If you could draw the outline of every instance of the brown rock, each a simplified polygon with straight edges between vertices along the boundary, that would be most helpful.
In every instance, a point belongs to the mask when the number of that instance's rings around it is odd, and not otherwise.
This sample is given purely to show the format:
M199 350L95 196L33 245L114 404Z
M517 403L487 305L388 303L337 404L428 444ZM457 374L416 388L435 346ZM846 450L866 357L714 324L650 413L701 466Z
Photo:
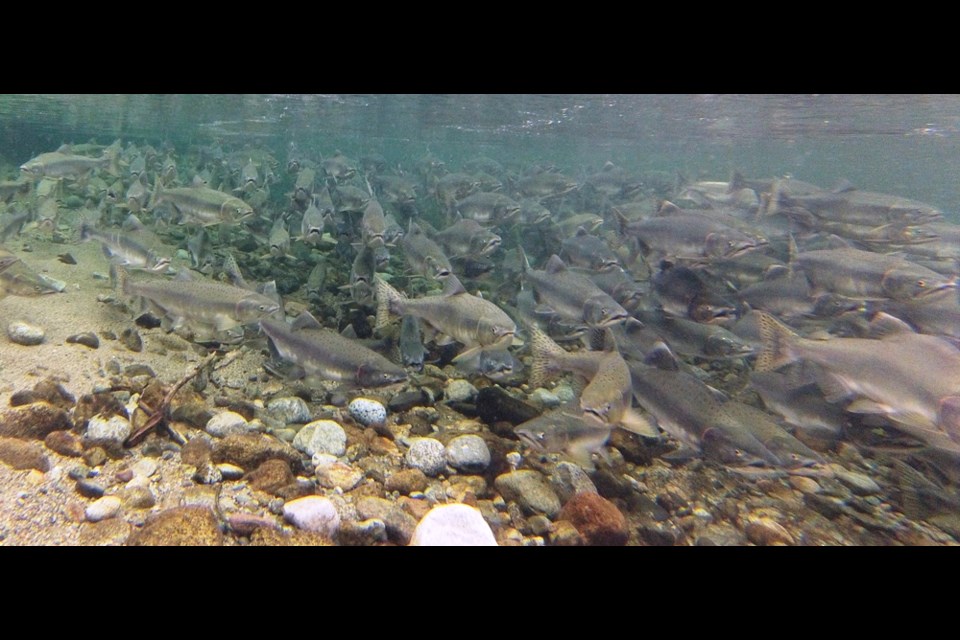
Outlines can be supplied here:
M70 429L73 425L66 411L45 402L37 402L5 411L0 416L0 436L43 440L49 433L60 430Z
M793 537L782 525L767 517L763 517L749 516L744 529L748 539L755 544L765 546L781 544L791 545L796 543Z
M629 531L625 517L613 503L595 493L583 492L574 495L564 506L558 517L561 520L568 520L580 533L588 545L595 546L622 546L626 544L629 538Z
M228 462L249 470L253 470L269 459L278 459L286 461L294 471L298 471L301 466L300 462L301 454L290 445L266 434L234 434L218 440L213 447L212 459L214 463Z
M82 396L77 403L73 415L73 425L80 431L85 430L88 420L99 413L106 419L114 415L128 417L125 406L111 393L97 393ZM157 405L148 405L152 407Z
M109 458L107 452L102 447L96 446L86 450L82 455L82 458L87 466L91 467L91 468L103 465Z
M212 510L200 507L181 507L167 510L149 518L142 529L131 534L125 543L130 546L219 546L223 544L223 537Z
M136 509L148 509L153 507L156 503L156 498L148 487L140 486L126 487L119 494L123 500L125 506Z
M421 492L425 490L428 485L428 478L420 469L410 468L391 474L386 480L384 487L388 492L397 491L404 495L408 495L413 492L417 491Z
M552 546L583 546L585 543L580 533L572 523L566 520L561 520L553 524L552 530L549 535L549 541Z
M287 462L277 459L272 459L264 462L254 470L247 473L244 477L252 488L276 495L276 491L280 488L295 482L295 478Z
M78 540L80 545L87 546L123 546L130 535L131 525L121 518L111 518L97 522L87 522L81 525Z
M80 437L68 430L60 430L49 433L44 439L45 446L51 450L61 455L69 457L80 457L84 451Z
M16 469L35 469L45 472L50 469L50 464L40 445L16 438L0 437L0 461L5 463Z
M68 410L76 403L75 397L71 394L58 382L51 378L46 378L36 384L32 390L18 391L11 396L10 405L14 407L42 401L47 402L53 406Z
M213 448L208 438L202 436L191 439L181 448L180 454L182 463L199 468L203 467L210 462L212 456Z
M290 533L267 527L258 527L250 536L250 546L334 546L333 542L319 533L302 530L296 530Z
M398 501L398 503L404 511L410 514L413 518L419 522L431 509L433 505L428 500L420 499L415 499L403 496Z

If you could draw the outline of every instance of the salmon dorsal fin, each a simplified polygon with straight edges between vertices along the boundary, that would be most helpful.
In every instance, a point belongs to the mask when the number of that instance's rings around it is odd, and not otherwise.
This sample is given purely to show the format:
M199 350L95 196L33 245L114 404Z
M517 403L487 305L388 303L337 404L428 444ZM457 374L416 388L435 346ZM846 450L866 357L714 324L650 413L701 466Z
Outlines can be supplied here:
M451 273L451 274L445 278L442 295L445 296L450 296L462 294L466 294L467 292L463 285L456 276Z
M645 364L664 370L673 371L679 370L679 366L676 357L666 344L662 342L658 342L647 354L644 360Z
M877 312L870 322L870 337L876 339L882 339L894 335L911 334L916 333L908 323L885 312Z
M563 272L567 269L565 264L559 256L553 253L546 264L545 269L546 273L550 274L554 274Z
M322 328L321 324L318 321L309 311L303 311L293 322L290 329L294 331L305 329L318 329Z

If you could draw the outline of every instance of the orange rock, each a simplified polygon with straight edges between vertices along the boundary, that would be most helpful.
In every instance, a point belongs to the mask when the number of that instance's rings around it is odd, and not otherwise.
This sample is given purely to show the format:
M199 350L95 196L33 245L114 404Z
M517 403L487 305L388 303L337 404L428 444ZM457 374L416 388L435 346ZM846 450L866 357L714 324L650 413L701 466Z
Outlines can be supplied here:
M625 517L613 503L595 493L583 492L574 495L565 505L558 516L557 520L568 520L583 537L587 544L593 546L622 546L626 544L629 538L629 531Z

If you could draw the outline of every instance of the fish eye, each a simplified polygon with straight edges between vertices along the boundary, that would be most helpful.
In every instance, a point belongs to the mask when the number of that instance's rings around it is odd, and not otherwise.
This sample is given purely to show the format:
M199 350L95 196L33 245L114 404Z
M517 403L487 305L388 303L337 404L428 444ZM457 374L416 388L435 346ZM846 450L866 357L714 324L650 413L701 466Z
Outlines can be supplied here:
M916 283L919 288L923 288L927 285L926 284L925 280L921 279L916 282Z

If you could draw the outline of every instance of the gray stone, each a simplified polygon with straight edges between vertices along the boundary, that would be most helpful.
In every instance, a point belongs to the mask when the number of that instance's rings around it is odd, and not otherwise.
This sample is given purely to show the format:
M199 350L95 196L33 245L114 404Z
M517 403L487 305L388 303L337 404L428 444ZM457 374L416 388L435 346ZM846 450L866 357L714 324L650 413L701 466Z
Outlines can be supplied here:
M341 527L339 539L340 544L348 546L369 546L376 543L382 543L387 541L388 537L385 523L379 519L373 518L356 522L344 522Z
M881 489L877 483L869 477L859 473L844 471L837 471L836 474L837 479L847 486L855 494L863 496L880 493Z
M340 517L333 502L326 497L314 496L306 496L288 502L283 505L283 518L299 529L315 532L332 539L337 536L340 526Z
M446 466L445 446L439 441L432 438L418 438L412 441L406 455L406 462L411 467L419 469L429 476L435 476L443 472Z
M565 503L574 495L582 492L597 493L596 487L585 471L579 465L566 461L560 461L555 466L549 477L550 484L563 504Z
M132 464L131 469L135 475L149 478L151 476L155 473L159 466L156 460L149 458L143 458L133 465Z
M225 437L232 434L240 434L245 433L250 430L248 421L240 414L230 411L225 411L215 415L206 423L205 430L209 434L219 438Z
M15 343L26 346L32 346L41 344L45 336L45 332L41 327L21 321L16 321L9 324L7 328L7 334L10 340Z
M561 510L561 502L557 495L548 483L539 472L532 470L518 470L498 476L495 481L495 487L507 500L516 502L526 512L530 514L542 513L550 517L554 516Z
M456 379L448 382L444 390L444 397L447 402L467 402L472 400L477 396L478 392L476 388L469 381L461 379Z
M561 403L565 403L570 402L576 399L576 395L573 389L569 386L565 384L561 384L556 386L553 391Z
M548 408L558 407L561 403L560 397L544 388L536 388L530 395L530 399L532 403Z
M112 415L106 420L99 414L90 418L83 440L85 444L100 443L121 444L130 434L132 430L129 420L119 415Z
M348 404L348 412L350 416L360 424L364 426L374 426L383 424L387 416L386 408L378 401L366 398L356 398Z
M282 421L286 424L297 423L308 423L311 419L311 415L309 407L303 399L298 397L283 397L271 400L267 405L267 409L271 416Z
M85 516L88 521L95 522L114 517L119 513L122 506L122 501L117 496L106 496L100 498L88 505L85 511Z
M479 473L485 470L490 464L491 456L488 446L482 438L476 435L463 435L453 439L446 445L446 458L450 465L458 470L468 473Z
M346 433L340 425L331 420L318 420L307 424L301 429L294 438L292 443L295 448L311 456L321 453L336 456L344 455L346 451Z
M464 504L449 504L435 506L427 513L416 527L410 542L410 546L497 546L496 540L492 531L478 509Z

